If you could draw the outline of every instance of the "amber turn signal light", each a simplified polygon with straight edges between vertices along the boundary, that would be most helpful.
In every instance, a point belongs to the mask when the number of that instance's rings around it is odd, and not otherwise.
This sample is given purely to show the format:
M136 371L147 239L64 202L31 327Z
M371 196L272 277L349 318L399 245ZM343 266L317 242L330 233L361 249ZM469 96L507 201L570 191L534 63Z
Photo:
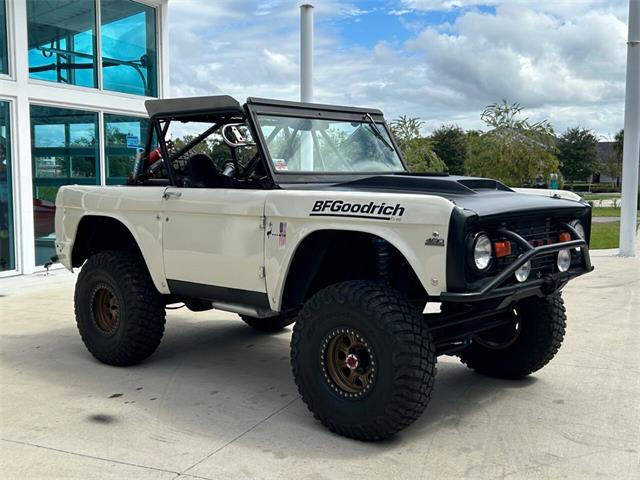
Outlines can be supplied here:
M502 241L498 242L494 242L494 250L496 258L504 257L510 255L512 250L511 249L511 242L507 241Z
M562 242L566 242L571 241L571 235L567 232L561 232L559 236L559 241Z

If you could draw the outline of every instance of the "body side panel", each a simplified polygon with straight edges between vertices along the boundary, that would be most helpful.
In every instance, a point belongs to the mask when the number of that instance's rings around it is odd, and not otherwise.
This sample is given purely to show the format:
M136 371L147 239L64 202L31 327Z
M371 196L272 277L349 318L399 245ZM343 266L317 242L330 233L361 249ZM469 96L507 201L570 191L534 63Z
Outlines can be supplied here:
M266 292L265 280L260 274L260 269L264 264L264 232L260 227L267 191L261 190L218 188L190 188L168 187L167 191L168 197L162 202L165 219L163 230L163 248L165 272L168 279L256 292Z
M61 187L56 198L56 250L60 261L67 269L72 269L72 252L79 224L84 216L100 216L109 217L119 221L127 227L138 244L148 268L152 279L159 292L169 293L165 279L162 249L162 197L165 187L148 187L116 186L100 187L75 185Z
M344 192L324 190L313 191L273 190L268 193L265 206L266 228L265 261L267 291L272 310L280 310L284 287L290 266L299 245L309 235L316 231L329 230L354 231L368 233L385 239L397 249L408 261L428 294L436 296L446 288L446 243L451 213L455 205L442 197L427 195L396 194L367 192ZM365 205L384 203L391 208L385 211L400 213L399 208L403 209L401 215L392 215L390 219L374 219L368 214L359 216L351 210L352 217L341 216L343 212L331 212L330 207L323 212L313 212L317 202L343 202L332 205L356 204ZM442 245L426 244L427 239L434 239L434 231L444 241ZM318 213L335 214L335 216L314 216Z

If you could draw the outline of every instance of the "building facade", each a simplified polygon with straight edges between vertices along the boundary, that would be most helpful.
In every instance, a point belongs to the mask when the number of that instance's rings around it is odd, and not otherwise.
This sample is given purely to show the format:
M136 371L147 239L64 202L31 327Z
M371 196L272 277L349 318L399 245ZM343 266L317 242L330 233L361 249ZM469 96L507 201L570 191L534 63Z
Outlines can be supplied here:
M55 197L59 187L68 184L106 185L120 184L125 181L138 146L146 135L145 99L164 97L168 91L168 51L167 0L0 0L0 277L38 271L54 253L54 227Z

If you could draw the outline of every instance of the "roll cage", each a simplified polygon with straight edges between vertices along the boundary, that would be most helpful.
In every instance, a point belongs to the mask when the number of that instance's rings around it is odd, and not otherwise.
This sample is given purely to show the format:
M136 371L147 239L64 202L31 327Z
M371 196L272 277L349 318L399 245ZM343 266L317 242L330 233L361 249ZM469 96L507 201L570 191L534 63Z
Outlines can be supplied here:
M243 106L231 96L223 96L195 97L146 101L145 106L149 115L149 132L143 153L147 158L154 148L153 139L157 139L158 149L161 155L168 185L179 186L174 162L182 157L209 136L230 125L244 124L249 130L257 148L257 154L241 169L238 163L236 149L246 145L234 144L223 137L230 149L236 172L240 177L248 176L261 165L266 174L263 179L263 188L276 188L281 184L320 183L342 183L373 175L380 175L382 172L352 172L330 173L281 172L275 169L267 144L257 119L257 115L291 116L306 119L340 120L356 122L362 122L370 119L378 125L383 125L393 147L406 171L406 164L385 120L380 110L372 109L286 101L249 97ZM166 137L170 126L174 121L185 122L201 122L212 123L210 127L198 135L177 151L172 151ZM143 183L135 180L129 183Z

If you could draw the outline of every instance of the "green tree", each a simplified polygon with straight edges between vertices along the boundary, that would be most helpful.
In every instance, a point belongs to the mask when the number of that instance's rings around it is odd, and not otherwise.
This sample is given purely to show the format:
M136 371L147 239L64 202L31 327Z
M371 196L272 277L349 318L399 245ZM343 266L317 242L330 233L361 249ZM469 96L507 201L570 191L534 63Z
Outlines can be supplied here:
M216 133L210 136L206 139L195 145L192 149L187 152L187 156L190 156L194 154L205 154L209 156L219 168L223 168L224 163L231 159L230 150L228 146L224 142L220 134ZM192 141L197 136L188 134L181 137L173 138L174 152L178 151Z
M432 143L428 138L422 137L417 137L406 142L404 146L403 155L410 171L418 173L425 173L442 172L446 171L446 166L442 160L434 153Z
M421 136L420 129L424 123L417 118L409 118L405 116L401 116L391 122L390 127L393 135L401 151L410 171L415 172L441 172L445 171L446 167L444 163L434 152L432 142L427 138Z
M403 115L392 121L390 125L391 131L396 141L401 149L405 143L421 136L420 131L424 123L417 118L410 118L404 115Z
M443 125L433 132L430 138L432 143L434 152L445 164L449 173L455 175L463 175L465 172L464 163L467 156L468 149L465 132L458 125Z
M555 154L555 138L552 126L547 120L533 123L523 116L523 107L517 103L509 104L506 100L487 106L480 117L491 130L484 132L471 132L467 138L469 147L466 165L469 174L496 178L510 185L523 185L541 175L545 177L558 169L558 160Z
M622 162L623 151L624 141L624 129L622 129L615 135L614 139L615 143L614 146L614 150L615 152L619 157Z
M598 140L594 133L590 130L578 127L574 127L566 130L558 140L557 146L558 150L558 156L560 163L560 170L564 177L571 185L576 181L582 181L586 180L598 170L598 153L597 148Z

